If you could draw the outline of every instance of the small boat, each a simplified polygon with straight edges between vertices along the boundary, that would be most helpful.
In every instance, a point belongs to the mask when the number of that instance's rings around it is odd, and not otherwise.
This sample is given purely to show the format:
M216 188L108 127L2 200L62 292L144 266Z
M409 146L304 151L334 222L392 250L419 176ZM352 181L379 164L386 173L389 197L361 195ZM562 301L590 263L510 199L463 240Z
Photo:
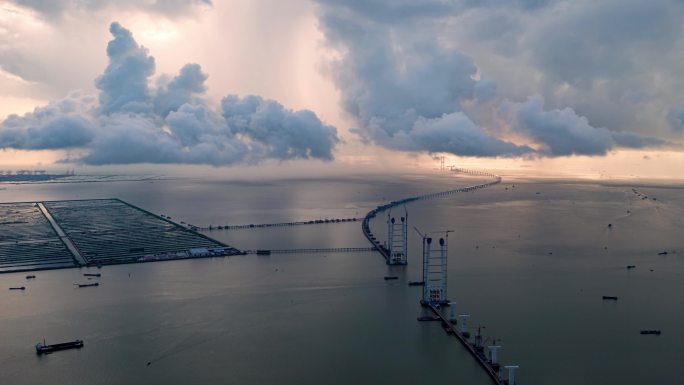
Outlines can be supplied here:
M640 334L645 335L660 335L661 333L661 331L659 330L642 330L641 329Z
M84 273L83 276L90 277L101 277L101 273Z
M27 274L26 279L34 279L37 277L34 275L28 275Z
M82 284L78 284L76 285L80 288L89 287L94 287L99 286L99 283L95 282L97 283Z
M410 286L424 286L425 282L423 281L409 281L408 284Z
M618 299L618 297L616 296L603 296L602 299L605 300L613 300L617 301Z
M23 286L19 287L10 287L9 290L25 290L25 287Z
M83 348L84 344L82 340L76 340L68 342L55 344L51 345L47 345L44 341L35 345L36 353L40 355L41 354L47 354L51 353L55 351L70 349L79 348Z
M627 267L625 268L629 269L633 269L637 266L633 265L627 265Z
M440 321L441 319L440 317L436 316L432 315L434 316L423 316L417 317L417 320L420 322L433 321Z
M398 278L398 276L386 276L385 275L384 280L397 280Z
M668 255L668 252L666 251L662 251L664 252L659 252L658 255Z
M271 253L271 251L269 250L261 249L257 249L256 251L256 255L270 255Z

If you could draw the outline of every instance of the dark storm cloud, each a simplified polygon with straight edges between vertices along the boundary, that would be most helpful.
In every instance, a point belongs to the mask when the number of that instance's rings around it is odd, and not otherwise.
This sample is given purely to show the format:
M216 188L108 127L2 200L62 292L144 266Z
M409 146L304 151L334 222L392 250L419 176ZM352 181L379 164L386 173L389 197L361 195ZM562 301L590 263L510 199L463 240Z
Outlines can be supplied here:
M661 146L667 144L664 140L650 137L646 137L630 132L615 132L602 127L595 127L590 124L586 117L580 116L571 108L545 110L543 97L535 96L520 104L511 103L506 108L510 108L517 121L517 129L535 139L538 143L542 143L543 147L540 151L543 155L556 156L579 155L603 155L616 147L639 148Z
M318 2L326 7L326 11L332 11L332 13L348 12L363 16L367 18L382 22L393 23L399 20L413 19L431 17L437 17L454 11L459 8L454 0L395 0L391 1L385 0L318 0Z
M490 101L494 99L497 95L497 86L495 82L491 79L487 78L482 78L475 84L474 88L474 92L476 100L481 103L485 103Z
M258 96L248 96L241 99L233 94L224 98L221 102L223 115L232 133L246 136L254 142L259 144L265 156L279 159L314 158L329 160L333 158L332 150L339 141L335 134L336 130L333 126L324 125L312 110L294 111L286 109L280 104L271 100L264 100Z
M544 100L540 97L534 97L523 103L514 105L518 124L518 129L524 132L544 145L544 152L550 155L572 155L576 154L587 155L602 155L612 148L614 143L610 132L606 129L601 127L597 128L590 125L587 119L576 114L574 110L567 108L561 110L557 109L548 111L544 110Z
M100 90L100 109L102 113L107 114L122 112L141 113L149 111L150 92L148 86L148 78L155 73L155 63L154 58L150 56L147 49L138 45L130 32L115 22L110 25L110 32L115 38L108 43L107 52L109 63L104 73L95 80L96 87Z
M163 84L158 87L154 100L154 111L165 118L171 111L174 111L184 104L191 102L193 95L203 94L206 90L204 83L209 76L202 72L201 67L197 64L186 64L180 71L180 73L166 84Z
M478 81L474 80L477 70L471 58L457 50L443 47L435 39L422 37L410 28L387 27L356 13L362 11L376 12L375 7L390 11L393 19L383 18L382 23L412 17L437 15L450 2L407 2L391 3L374 1L369 3L361 2L344 3L336 2L330 9L323 7L321 18L323 28L329 43L346 53L341 59L331 65L332 76L341 93L343 109L359 123L359 128L355 130L362 138L380 145L399 150L437 152L446 151L461 155L484 156L511 156L530 151L529 147L519 147L491 136L469 119L461 110L460 102L474 98L491 99L496 84L489 80L478 86Z
M681 19L674 10L670 1L609 0L568 7L562 17L553 18L553 22L541 26L541 31L533 37L535 63L547 76L556 81L560 80L586 89L591 86L596 78L613 78L644 70L641 66L645 55L654 55L648 60L657 60L658 53L670 50L675 42L674 36L678 35L681 29Z
M95 124L90 116L85 113L84 107L93 103L93 97L84 97L78 93L74 93L63 99L47 106L36 108L33 112L23 116L11 115L0 125L0 146L4 148L16 148L32 150L74 148L86 145L93 139L95 131Z
M170 16L175 16L191 10L197 6L208 5L212 5L211 0L161 0L147 1L125 0L90 0L86 1L78 0L11 0L14 4L29 8L48 17L57 17L68 11L75 10L83 10L90 11L102 9L109 6L113 6L124 9L135 9Z
M532 148L525 146L519 146L496 138L485 133L464 114L460 112L453 112L436 119L419 118L410 132L409 143L415 144L413 150L420 150L428 148L432 152L445 152L468 156L518 156L533 152ZM412 149L409 144L408 149Z
M674 108L669 111L668 116L668 121L673 131L680 132L684 132L684 107L680 107L678 108Z
M670 13L671 2L663 0L654 4L635 1L578 2L574 3L537 0L442 1L438 0L399 1L381 0L361 1L319 0L319 22L329 45L341 54L331 62L328 72L340 91L342 108L356 121L358 128L354 130L362 139L390 148L408 151L441 152L472 156L516 156L535 153L544 156L601 155L617 147L641 148L665 145L669 142L638 131L647 126L635 121L635 108L651 108L645 98L650 94L637 75L626 81L622 77L641 70L643 57L633 58L635 49L646 54L668 49L680 28L676 13ZM476 60L458 48L463 39L469 39L475 49L480 41L490 45L503 63L514 57L521 68L502 67L504 89L496 78L476 66ZM515 106L516 114L496 116L502 105ZM529 145L517 145L502 138L503 134L529 141ZM592 96L580 93L581 87L603 87ZM514 103L508 100L525 100L529 94L543 94L524 103ZM547 82L546 87L537 91L535 83ZM552 100L551 107L544 109L544 98ZM513 119L514 124L500 123L501 118Z
M324 124L311 110L293 111L274 101L255 96L238 97L231 95L222 100L220 113L208 105L203 97L207 76L198 64L186 64L174 78L164 77L155 90L149 87L149 79L154 73L155 66L154 59L145 48L138 45L130 32L117 23L112 23L110 30L113 36L107 47L109 63L103 74L96 79L96 85L100 92L98 99L77 93L21 116L12 115L0 124L0 147L28 150L53 149L79 149L84 155L70 160L90 164L175 163L225 165L240 162L258 162L263 160L316 159L329 160L333 159L333 150L339 141L335 127Z
M630 148L635 148L656 147L668 145L669 143L663 139L652 137L643 136L632 132L611 132L613 139L617 146L625 147Z
M89 153L76 161L94 165L117 164L158 163L226 165L244 161L249 151L248 145L235 138L221 133L219 127L206 125L207 121L202 119L201 114L198 118L196 114L194 119L171 119L170 126L174 131L170 133L160 129L156 122L144 116L118 114L101 118L101 130L88 147ZM175 133L190 131L197 135L197 140L187 140L187 135L181 137ZM187 108L203 109L201 106L184 105L178 113L182 115L187 114Z

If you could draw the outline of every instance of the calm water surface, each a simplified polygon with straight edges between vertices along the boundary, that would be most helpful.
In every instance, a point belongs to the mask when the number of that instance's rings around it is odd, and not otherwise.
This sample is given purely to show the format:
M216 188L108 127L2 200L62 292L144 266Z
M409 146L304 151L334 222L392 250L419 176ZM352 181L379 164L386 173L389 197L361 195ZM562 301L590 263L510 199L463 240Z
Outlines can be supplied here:
M436 324L418 323L420 287L406 287L406 280L420 280L419 239L413 232L409 241L413 251L408 268L388 268L377 254L365 253L252 256L103 267L100 288L74 289L72 283L84 281L83 269L37 272L37 280L26 282L23 274L0 275L0 288L18 284L28 286L24 293L0 290L0 364L3 384L69 383L74 384L339 384L364 383L489 384L488 379L470 356ZM684 311L684 253L671 253L684 249L684 189L660 186L606 185L591 183L508 181L492 188L408 206L410 223L425 232L450 228L449 296L458 303L458 311L472 314L470 325L484 325L485 334L502 339L501 362L520 364L519 384L681 384L684 377ZM402 176L232 182L182 179L161 181L10 186L0 192L0 201L118 197L148 210L200 225L239 224L360 216L381 202L473 183L448 176ZM213 232L207 234L239 248L367 247L358 223L328 225ZM31 346L43 337L53 342L83 338L87 347L37 358ZM640 329L662 329L662 336L639 336ZM377 234L384 236L384 217L371 223ZM632 186L658 200L641 200L631 192ZM618 295L619 302L603 302L601 295ZM399 281L384 282L383 275L400 275ZM669 249L667 257L656 254Z

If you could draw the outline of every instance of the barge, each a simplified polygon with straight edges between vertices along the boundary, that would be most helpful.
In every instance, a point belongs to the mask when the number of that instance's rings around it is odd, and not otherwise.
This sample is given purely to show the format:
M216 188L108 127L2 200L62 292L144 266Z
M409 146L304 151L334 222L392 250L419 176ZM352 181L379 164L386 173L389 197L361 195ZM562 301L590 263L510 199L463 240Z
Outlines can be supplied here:
M40 342L35 345L36 352L38 355L51 353L55 351L71 349L78 348L82 348L84 345L83 341L78 339L73 341L68 342L49 345L45 343L45 339L41 344Z
M95 282L97 283L82 284L78 284L76 285L80 288L89 287L95 287L99 286L99 283Z

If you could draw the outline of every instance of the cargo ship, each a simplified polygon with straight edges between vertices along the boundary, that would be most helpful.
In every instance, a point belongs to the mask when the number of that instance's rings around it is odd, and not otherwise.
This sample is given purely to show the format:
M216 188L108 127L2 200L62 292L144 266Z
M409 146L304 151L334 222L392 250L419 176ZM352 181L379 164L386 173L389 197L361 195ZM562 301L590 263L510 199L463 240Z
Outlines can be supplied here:
M94 287L99 286L99 283L91 283L89 284L76 284L79 288L90 287Z
M45 343L45 339L41 344L40 342L35 345L36 353L40 355L41 354L47 354L51 353L55 351L70 349L79 348L83 348L84 344L82 340L77 340L68 342L49 345Z

